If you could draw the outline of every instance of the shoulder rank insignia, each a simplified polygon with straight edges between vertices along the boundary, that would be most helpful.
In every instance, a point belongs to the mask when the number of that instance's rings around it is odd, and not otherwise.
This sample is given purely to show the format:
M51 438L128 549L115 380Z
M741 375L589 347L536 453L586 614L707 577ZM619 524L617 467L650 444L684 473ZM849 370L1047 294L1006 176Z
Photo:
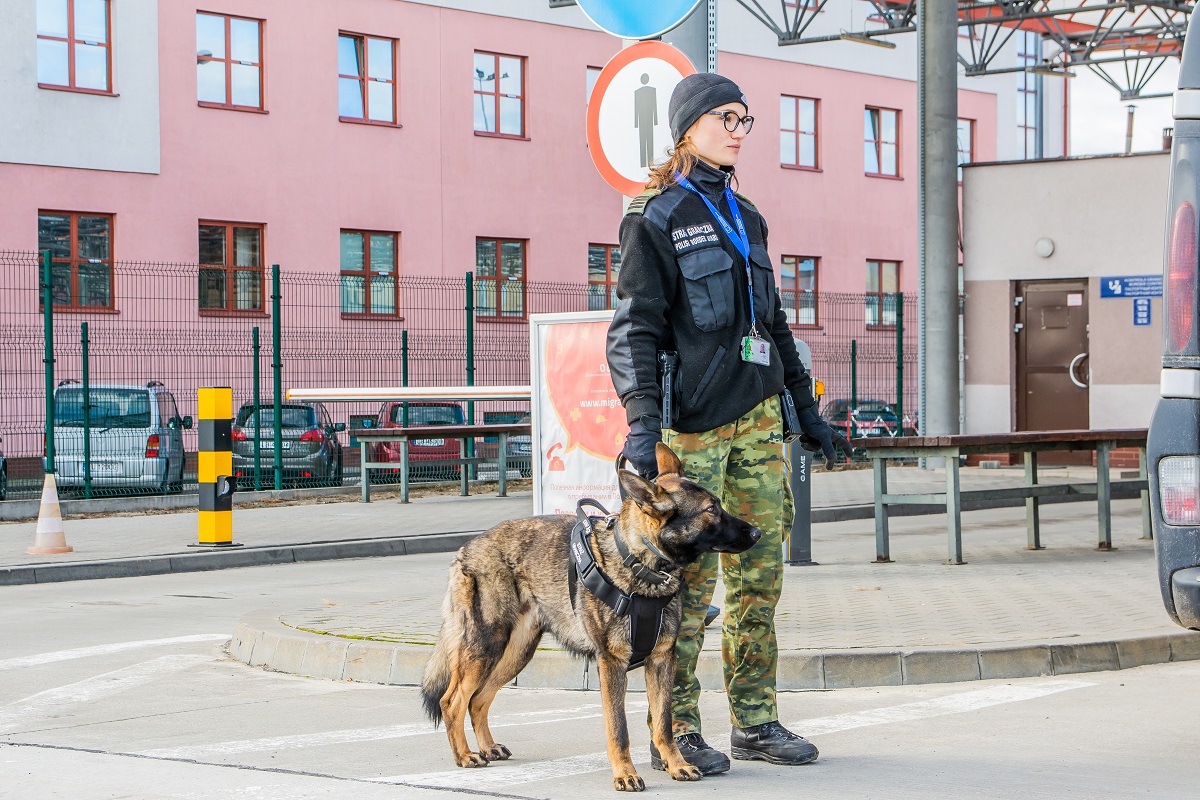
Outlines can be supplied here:
M660 189L646 189L631 201L626 211L626 214L633 214L642 215L649 200L662 193Z
M745 196L741 193L735 192L735 197L739 200L744 203L752 209L757 211L756 205Z

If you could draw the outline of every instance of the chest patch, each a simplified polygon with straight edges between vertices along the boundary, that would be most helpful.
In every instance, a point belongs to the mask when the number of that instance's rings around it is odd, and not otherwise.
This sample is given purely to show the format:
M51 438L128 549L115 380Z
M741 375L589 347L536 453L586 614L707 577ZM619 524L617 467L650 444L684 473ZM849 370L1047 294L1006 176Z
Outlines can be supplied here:
M672 242L677 253L683 253L699 247L719 243L719 235L711 222L701 224L685 226L672 229L670 234Z

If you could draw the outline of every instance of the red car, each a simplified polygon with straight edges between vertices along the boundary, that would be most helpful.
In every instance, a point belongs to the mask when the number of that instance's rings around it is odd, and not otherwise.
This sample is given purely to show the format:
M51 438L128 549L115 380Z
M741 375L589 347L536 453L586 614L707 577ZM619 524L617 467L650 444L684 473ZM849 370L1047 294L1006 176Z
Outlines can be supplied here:
M376 425L378 429L405 428L405 412L408 427L459 425L465 424L465 415L461 404L449 402L388 402L383 404L377 417ZM422 466L421 462L449 460L459 457L459 439L409 439L410 480L458 480L460 476L459 466L450 464ZM385 480L398 480L402 462L400 442L378 442L376 446L372 461L397 464L391 469L376 470L376 475Z

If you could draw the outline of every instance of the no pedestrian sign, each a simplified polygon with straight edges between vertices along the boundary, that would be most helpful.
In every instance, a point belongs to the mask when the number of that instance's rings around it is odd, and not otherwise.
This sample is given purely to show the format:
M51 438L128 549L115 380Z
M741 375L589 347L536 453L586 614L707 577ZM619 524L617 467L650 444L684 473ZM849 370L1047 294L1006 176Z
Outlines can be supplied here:
M673 88L685 77L696 71L681 51L661 42L651 41L636 44L624 49L611 59L598 76L587 110L587 141L593 161L604 180L624 195L632 197L642 192L648 180L650 166L666 159L668 149L673 146L668 117L668 105Z

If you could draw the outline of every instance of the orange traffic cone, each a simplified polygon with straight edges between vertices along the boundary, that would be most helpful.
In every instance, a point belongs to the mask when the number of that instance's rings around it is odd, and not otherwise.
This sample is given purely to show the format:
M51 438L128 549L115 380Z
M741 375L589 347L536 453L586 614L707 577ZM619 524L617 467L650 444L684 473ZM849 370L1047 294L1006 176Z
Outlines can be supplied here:
M67 546L54 473L46 474L34 542L33 546L27 549L27 554L57 554L73 552L73 547Z

